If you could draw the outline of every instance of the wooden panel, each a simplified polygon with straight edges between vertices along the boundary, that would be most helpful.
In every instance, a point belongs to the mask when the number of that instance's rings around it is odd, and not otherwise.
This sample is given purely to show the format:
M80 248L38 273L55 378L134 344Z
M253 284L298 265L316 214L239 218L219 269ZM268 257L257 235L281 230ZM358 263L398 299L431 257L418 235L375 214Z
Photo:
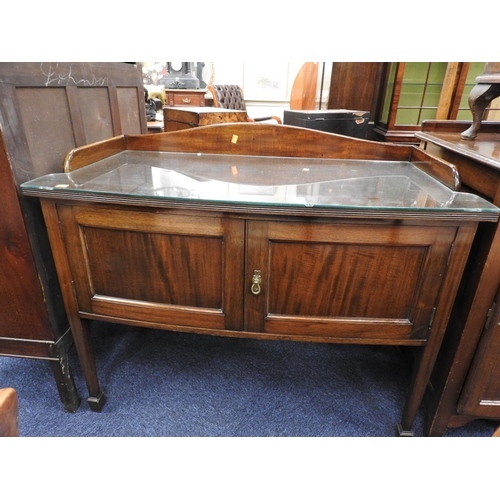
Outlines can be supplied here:
M122 134L140 134L141 132L140 119L141 113L144 113L144 106L139 108L140 99L138 99L138 90L134 87L119 87L116 89L121 123L121 128Z
M385 245L355 245L348 243L308 243L270 242L270 266L272 273L269 282L270 289L269 314L335 317L408 319L413 311L412 300L421 277L420 273L427 254L427 246L405 246L389 247ZM389 274L386 266L375 265L385 260L390 263ZM317 282L325 284L318 293ZM315 301L304 301L304 297L314 297ZM301 294L293 293L298 289Z
M424 227L395 224L339 224L267 223L249 222L248 265L249 271L260 269L262 274L264 293L256 299L249 298L248 329L263 329L267 332L296 335L313 334L330 338L372 339L378 341L400 339L425 339L439 289L436 285L436 279L443 274L456 230L452 227L444 228Z
M500 293L497 293L490 317L487 322L462 391L457 407L459 413L470 415L480 418L499 418L500 408L500 367Z
M180 152L197 152L237 155L254 154L252 155L324 158L344 158L378 160L397 160L410 161L413 146L387 144L346 137L304 128L299 129L290 126L259 123L229 123L204 127L193 128L176 133L148 134L144 137L132 136L125 137L127 149ZM81 153L76 151L74 158L77 159Z
M210 236L192 236L169 234L147 233L139 231L110 230L84 227L82 236L85 240L93 295L99 295L166 304L218 309L222 310L222 235ZM205 266L205 256L210 256L211 262L209 269ZM186 282L192 284L188 288Z
M210 216L198 217L181 216L158 211L138 211L85 207L72 208L62 205L58 209L61 217L66 245L71 248L70 259L80 310L92 314L118 317L122 315L138 321L162 321L168 324L186 325L210 328L230 328L241 329L242 323L241 303L242 299L241 281L237 278L243 273L243 222Z
M18 88L17 95L21 117L30 151L33 171L29 174L32 178L57 171L62 171L62 160L68 151L76 146L75 140L72 131L70 114L65 88L27 88Z
M114 135L112 118L109 97L107 88L82 87L78 89L78 97L85 131L86 141L88 143L98 142L113 136Z
M378 116L378 112L381 84L384 72L384 63L378 62L334 62L332 68L332 73L329 92L328 109L345 109L369 111L372 122Z
M1 134L0 135L0 269L0 338L40 338L49 341L51 337L50 324L47 317L40 287L33 287L32 284L38 282L38 277L19 203L16 190Z

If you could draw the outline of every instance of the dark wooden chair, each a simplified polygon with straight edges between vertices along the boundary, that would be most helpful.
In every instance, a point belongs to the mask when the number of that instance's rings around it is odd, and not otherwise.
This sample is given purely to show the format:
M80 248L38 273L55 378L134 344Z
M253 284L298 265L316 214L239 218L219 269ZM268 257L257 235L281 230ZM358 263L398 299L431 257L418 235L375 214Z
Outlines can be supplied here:
M216 84L212 85L209 85L207 89L212 94L213 100L213 107L243 111L247 111L244 97L242 89L237 85L227 85ZM278 116L265 116L267 117L253 118L248 117L248 121L253 122L258 122L274 120L279 124L283 122Z
M18 418L18 400L16 391L12 388L4 388L0 390L0 437L19 437Z

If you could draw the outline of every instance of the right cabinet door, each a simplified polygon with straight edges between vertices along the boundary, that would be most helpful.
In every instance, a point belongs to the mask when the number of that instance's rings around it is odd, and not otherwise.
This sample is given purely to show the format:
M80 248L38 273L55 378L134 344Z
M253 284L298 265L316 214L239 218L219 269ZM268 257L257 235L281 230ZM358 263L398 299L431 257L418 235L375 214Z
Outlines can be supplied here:
M426 338L457 227L436 227L405 224L401 221L374 222L344 221L306 222L248 221L247 241L245 295L245 330L258 331L279 336L344 342L417 343ZM256 272L261 278L260 294L251 293L252 279Z

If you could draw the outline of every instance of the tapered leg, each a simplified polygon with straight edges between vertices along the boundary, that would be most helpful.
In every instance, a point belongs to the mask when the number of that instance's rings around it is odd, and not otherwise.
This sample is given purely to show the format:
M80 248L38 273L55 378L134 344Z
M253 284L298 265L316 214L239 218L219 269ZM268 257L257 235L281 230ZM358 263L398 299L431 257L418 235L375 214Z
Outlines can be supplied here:
M94 411L100 411L104 404L104 395L99 386L93 350L90 337L89 321L79 318L79 307L76 299L71 268L66 254L65 243L61 230L58 212L55 201L43 199L40 202L46 224L60 285L63 292L63 299L72 335L89 394L88 403L90 408Z
M427 386L435 359L435 353L427 346L423 348L417 348L411 379L409 394L406 401L401 421L397 426L397 434L402 437L411 437L414 435L412 429L418 410L422 402Z
M91 410L98 412L102 409L105 399L104 395L99 385L94 354L90 338L89 321L76 318L70 318L70 322L72 330L73 337L82 369L89 395L87 402Z

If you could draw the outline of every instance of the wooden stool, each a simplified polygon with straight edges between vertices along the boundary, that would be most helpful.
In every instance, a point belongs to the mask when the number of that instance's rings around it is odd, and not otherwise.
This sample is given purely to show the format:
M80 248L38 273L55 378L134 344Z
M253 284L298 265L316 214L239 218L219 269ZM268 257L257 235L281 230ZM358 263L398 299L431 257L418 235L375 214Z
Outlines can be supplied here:
M484 112L486 108L493 99L500 96L500 62L490 63L486 64L484 73L475 79L476 84L472 89L469 95L468 102L473 115L473 122L470 128L463 132L461 135L462 139L474 140L480 127Z
M0 389L0 437L19 437L18 420L18 400L16 391L11 388Z

